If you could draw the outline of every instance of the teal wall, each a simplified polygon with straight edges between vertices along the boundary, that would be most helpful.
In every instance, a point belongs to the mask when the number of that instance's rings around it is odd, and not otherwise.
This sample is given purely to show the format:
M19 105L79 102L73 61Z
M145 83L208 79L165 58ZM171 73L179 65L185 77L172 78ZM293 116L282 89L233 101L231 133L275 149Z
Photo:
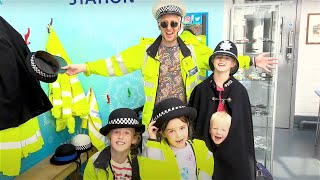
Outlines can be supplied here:
M75 0L0 0L0 15L5 19L20 33L23 37L29 27L31 31L29 39L31 52L44 49L48 36L47 25L53 17L53 27L73 63L82 63L96 59L110 57L139 42L140 37L157 37L159 33L156 22L151 14L151 8L155 1L146 0L77 0L76 5L69 5ZM109 78L93 75L87 78L82 74L78 75L86 94L91 86L96 94L104 126L106 124L109 113L113 110L120 107L126 107L135 108L143 105L144 101L143 84L141 73L138 71L123 77ZM42 149L37 152L30 155L22 160L21 172L23 172L41 160L54 152L56 147L65 142L69 141L74 135L83 132L79 128L80 120L77 121L78 127L75 134L69 135L67 131L55 132L55 121L49 112L39 116L39 122L43 138L45 143ZM212 48L223 39L223 12L224 4L223 0L184 0L188 12L208 12L208 44ZM3 176L0 172L0 179L12 179L12 177ZM110 95L111 101L110 105L106 101L106 95ZM47 84L41 84L46 93L48 89ZM132 93L129 97L128 89Z

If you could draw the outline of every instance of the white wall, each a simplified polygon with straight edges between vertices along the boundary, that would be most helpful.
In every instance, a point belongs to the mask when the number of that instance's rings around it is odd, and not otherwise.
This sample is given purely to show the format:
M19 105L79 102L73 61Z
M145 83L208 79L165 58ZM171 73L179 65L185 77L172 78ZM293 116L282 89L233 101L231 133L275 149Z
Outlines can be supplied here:
M295 115L306 116L317 116L319 103L319 98L314 92L315 88L320 88L320 44L314 45L306 44L306 38L307 16L308 13L320 13L320 1L312 0L302 0L301 18L299 38L298 62L297 65L296 91L295 100Z

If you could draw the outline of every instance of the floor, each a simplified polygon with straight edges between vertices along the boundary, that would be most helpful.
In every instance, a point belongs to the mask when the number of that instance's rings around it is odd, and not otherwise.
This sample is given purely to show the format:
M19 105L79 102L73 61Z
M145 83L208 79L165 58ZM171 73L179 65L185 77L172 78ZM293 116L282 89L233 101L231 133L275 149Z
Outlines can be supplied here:
M296 128L290 129L280 129L276 128L275 131L274 148L273 175L275 180L320 180L320 144L319 140L317 146L314 145L315 133L315 129L300 129Z

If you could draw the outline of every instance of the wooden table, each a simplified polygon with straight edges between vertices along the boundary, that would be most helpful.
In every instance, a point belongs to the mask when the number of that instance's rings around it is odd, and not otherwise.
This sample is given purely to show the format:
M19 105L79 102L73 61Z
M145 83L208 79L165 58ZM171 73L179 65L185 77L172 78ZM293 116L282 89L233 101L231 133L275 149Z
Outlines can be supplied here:
M47 180L51 179L56 180L61 180L67 177L72 180L76 180L80 179L79 173L80 169L76 172L77 166L78 165L74 162L64 165L54 165L50 163L50 158L51 158L53 154L52 154L29 169L22 174L16 177L15 179L18 180ZM82 153L80 157L81 159L81 164L82 164L87 161L87 155L86 153ZM97 151L94 147L93 149L88 151L88 154L90 158Z

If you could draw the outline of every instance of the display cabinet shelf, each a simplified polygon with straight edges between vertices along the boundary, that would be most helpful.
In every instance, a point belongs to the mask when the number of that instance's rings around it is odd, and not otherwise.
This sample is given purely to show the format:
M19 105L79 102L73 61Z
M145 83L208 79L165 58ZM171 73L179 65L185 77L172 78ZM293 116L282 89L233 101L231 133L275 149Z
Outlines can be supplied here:
M269 5L256 3L254 4L235 4L232 9L231 18L230 38L236 45L238 50L238 54L247 55L252 57L262 53L269 53L271 57L277 55L277 43L278 39L276 37L279 31L279 5ZM275 99L276 73L269 74L252 66L249 70L239 69L237 73L233 76L237 79L244 85L248 92L250 100L252 113L254 139L256 159L257 161L263 163L272 173L273 149L273 139L275 119L274 115L275 105Z

